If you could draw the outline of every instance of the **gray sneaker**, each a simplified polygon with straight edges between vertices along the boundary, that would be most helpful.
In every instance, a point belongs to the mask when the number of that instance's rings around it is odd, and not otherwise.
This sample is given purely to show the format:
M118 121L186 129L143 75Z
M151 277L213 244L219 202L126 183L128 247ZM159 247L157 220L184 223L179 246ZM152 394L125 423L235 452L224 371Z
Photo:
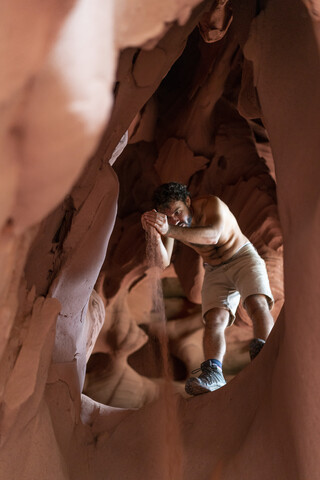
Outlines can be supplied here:
M218 389L226 384L226 382L223 376L222 369L210 360L207 360L201 364L200 368L193 371L191 373L203 372L197 377L191 377L186 381L185 390L189 395L197 395L213 391Z

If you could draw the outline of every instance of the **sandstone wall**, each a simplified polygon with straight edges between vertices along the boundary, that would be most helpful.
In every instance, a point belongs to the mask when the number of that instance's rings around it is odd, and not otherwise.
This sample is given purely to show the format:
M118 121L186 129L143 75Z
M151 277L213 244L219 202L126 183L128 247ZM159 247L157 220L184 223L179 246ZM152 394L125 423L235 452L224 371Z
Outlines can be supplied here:
M320 467L317 457L317 394L320 388L313 368L317 363L319 248L318 193L319 31L317 3L270 0L265 2L189 1L128 3L70 1L63 8L53 1L45 9L37 0L26 4L16 1L1 6L3 27L2 73L1 198L1 336L0 347L1 407L0 470L2 478L85 479L91 478L214 479L318 479ZM182 380L201 360L201 322L199 289L203 272L199 259L185 248L176 249L173 265L157 279L147 263L144 235L139 223L140 214L149 207L152 188L169 179L187 182L192 194L215 193L228 203L242 227L266 261L276 302L274 313L277 322L260 356L250 365L246 350L252 329L243 309L238 312L237 325L228 331L227 386L211 394L185 399ZM155 310L151 295L160 280L164 291L164 306ZM168 349L173 381L167 378L168 367L161 357ZM168 344L164 344L162 307L167 317ZM284 293L282 281L282 255L284 260Z

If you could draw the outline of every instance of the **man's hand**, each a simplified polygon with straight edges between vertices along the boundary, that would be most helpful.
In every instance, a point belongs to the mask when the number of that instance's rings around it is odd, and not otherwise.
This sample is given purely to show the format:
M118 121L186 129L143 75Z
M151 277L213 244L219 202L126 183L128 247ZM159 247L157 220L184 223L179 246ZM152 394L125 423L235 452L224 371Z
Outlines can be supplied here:
M145 218L145 214L144 213L141 217L141 222L142 226L146 233L147 233L152 236L157 237L158 237L160 240L161 236L157 230L147 222Z
M146 229L152 227L156 229L158 233L164 236L168 233L169 227L169 226L166 215L158 212L156 210L152 210L144 213L141 218L142 225L145 230L149 231Z

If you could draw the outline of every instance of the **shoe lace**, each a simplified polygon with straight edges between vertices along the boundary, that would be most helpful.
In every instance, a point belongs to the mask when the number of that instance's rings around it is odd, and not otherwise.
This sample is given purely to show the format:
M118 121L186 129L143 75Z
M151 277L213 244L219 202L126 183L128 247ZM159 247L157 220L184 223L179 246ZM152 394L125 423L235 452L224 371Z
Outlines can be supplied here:
M200 367L191 371L192 374L196 374L200 372L201 371L202 371Z
M201 372L202 372L199 377L200 377L207 382L211 382L212 380L212 378L216 372L215 371L212 367L208 366L204 366L204 367L201 368L201 367L194 370L190 373L195 374Z

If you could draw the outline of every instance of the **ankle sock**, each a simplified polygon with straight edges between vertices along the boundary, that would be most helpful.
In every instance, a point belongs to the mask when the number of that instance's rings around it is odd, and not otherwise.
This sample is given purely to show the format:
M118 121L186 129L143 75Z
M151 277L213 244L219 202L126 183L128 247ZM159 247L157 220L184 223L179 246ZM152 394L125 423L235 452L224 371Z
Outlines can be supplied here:
M220 368L222 369L222 363L217 359L209 359L210 363L212 364L212 363L216 365Z

